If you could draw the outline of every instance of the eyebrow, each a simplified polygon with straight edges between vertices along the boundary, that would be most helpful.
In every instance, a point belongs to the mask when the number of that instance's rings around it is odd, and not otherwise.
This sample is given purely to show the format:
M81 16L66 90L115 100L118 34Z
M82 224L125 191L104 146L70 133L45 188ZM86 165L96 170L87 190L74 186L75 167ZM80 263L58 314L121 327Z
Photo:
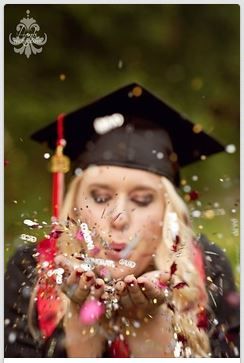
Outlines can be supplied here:
M113 190L113 186L112 188L110 185L99 183L92 183L94 184L90 184L89 187L90 188L94 188L94 187L106 189Z
M145 185L137 185L130 191L146 191L144 190L150 191L155 193L156 192L155 188ZM114 188L111 186L107 184L99 183L94 183L89 186L90 188L94 188L95 187L109 190L113 190L114 192Z

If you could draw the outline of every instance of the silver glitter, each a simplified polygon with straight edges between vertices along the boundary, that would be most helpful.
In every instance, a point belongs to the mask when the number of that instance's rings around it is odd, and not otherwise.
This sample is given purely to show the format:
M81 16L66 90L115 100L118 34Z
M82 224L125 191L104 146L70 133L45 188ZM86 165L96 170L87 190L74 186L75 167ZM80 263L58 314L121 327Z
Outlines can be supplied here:
M11 332L8 337L8 341L11 343L14 343L16 340L16 333L15 332Z

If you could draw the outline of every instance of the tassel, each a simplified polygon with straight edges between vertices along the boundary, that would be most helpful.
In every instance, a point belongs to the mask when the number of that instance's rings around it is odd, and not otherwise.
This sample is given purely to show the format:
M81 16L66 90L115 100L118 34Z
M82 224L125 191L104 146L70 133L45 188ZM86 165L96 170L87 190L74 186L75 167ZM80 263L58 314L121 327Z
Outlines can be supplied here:
M40 270L40 282L37 293L37 307L39 327L44 337L47 338L54 332L57 324L57 313L60 308L60 301L58 297L58 291L56 283L52 278L48 278L47 275L48 270L55 267L54 259L57 249L56 243L59 236L54 227L53 231L51 233L49 238L39 242L37 249L39 256L38 260L40 267L44 261L49 263L48 267ZM64 173L68 172L70 168L70 161L68 157L63 154L63 148L65 147L66 143L63 137L63 128L64 114L60 114L57 119L57 145L55 153L51 159L51 165L50 169L52 173L52 216L56 219L58 219L63 200L64 188Z
M55 153L51 159L51 165L50 169L53 175L52 180L53 178L52 185L52 215L56 220L59 216L60 208L62 204L63 200L64 190L64 174L70 170L70 161L68 157L63 154L63 150L66 144L66 143L63 137L63 126L64 114L60 114L57 119L57 145Z

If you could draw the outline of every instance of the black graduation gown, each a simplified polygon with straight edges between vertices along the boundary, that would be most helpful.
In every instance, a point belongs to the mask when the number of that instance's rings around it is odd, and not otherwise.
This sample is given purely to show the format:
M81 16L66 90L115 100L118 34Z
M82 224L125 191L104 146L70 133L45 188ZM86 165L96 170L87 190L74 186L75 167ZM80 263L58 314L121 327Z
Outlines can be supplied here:
M5 336L4 341L4 356L7 357L39 358L44 357L68 357L63 343L64 339L64 332L62 326L62 320L53 333L45 342L41 339L37 341L33 339L28 329L27 320L27 314L30 296L37 279L36 267L36 261L33 255L36 251L36 245L24 245L19 248L8 262L7 269L5 274L4 315L5 316L4 325ZM233 305L230 299L230 295L236 294L236 289L232 271L228 260L223 251L214 244L212 244L202 235L198 243L204 252L204 260L206 276L211 277L213 285L207 286L212 311L210 321L213 321L214 317L218 321L217 325L210 323L209 330L212 353L212 357L239 357L239 336L240 308L238 303ZM37 315L35 310L35 318L37 322ZM226 331L222 332L224 326ZM215 286L220 287L216 290Z

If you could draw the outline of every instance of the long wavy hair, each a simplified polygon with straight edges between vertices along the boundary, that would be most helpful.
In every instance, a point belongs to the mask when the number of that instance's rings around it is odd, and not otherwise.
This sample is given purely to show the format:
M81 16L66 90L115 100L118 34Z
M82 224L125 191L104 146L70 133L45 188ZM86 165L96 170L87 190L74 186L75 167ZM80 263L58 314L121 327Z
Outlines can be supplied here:
M162 223L162 238L153 257L154 270L169 271L173 263L177 267L175 272L172 276L173 285L184 282L184 288L179 289L175 288L172 293L172 303L167 312L172 315L172 328L173 334L176 340L178 335L186 337L187 343L187 349L191 352L190 357L208 357L210 350L209 338L206 332L198 327L198 314L208 307L208 298L204 282L194 258L194 244L196 240L191 224L188 210L185 204L170 181L163 176L161 180L166 206ZM76 218L75 207L77 192L82 182L83 174L74 178L70 184L65 198L60 216L60 221L65 221L69 217ZM70 257L76 255L80 250L80 242L70 238L70 234L63 233L58 241L58 253L62 253ZM29 328L34 338L37 336L35 327L32 316L36 293L36 288L35 286L30 300L28 318ZM57 316L57 323L63 318L67 318L69 299L62 293L60 288L60 296L62 303L62 309ZM177 242L177 248L173 248L176 236L172 232L172 219L178 223Z

